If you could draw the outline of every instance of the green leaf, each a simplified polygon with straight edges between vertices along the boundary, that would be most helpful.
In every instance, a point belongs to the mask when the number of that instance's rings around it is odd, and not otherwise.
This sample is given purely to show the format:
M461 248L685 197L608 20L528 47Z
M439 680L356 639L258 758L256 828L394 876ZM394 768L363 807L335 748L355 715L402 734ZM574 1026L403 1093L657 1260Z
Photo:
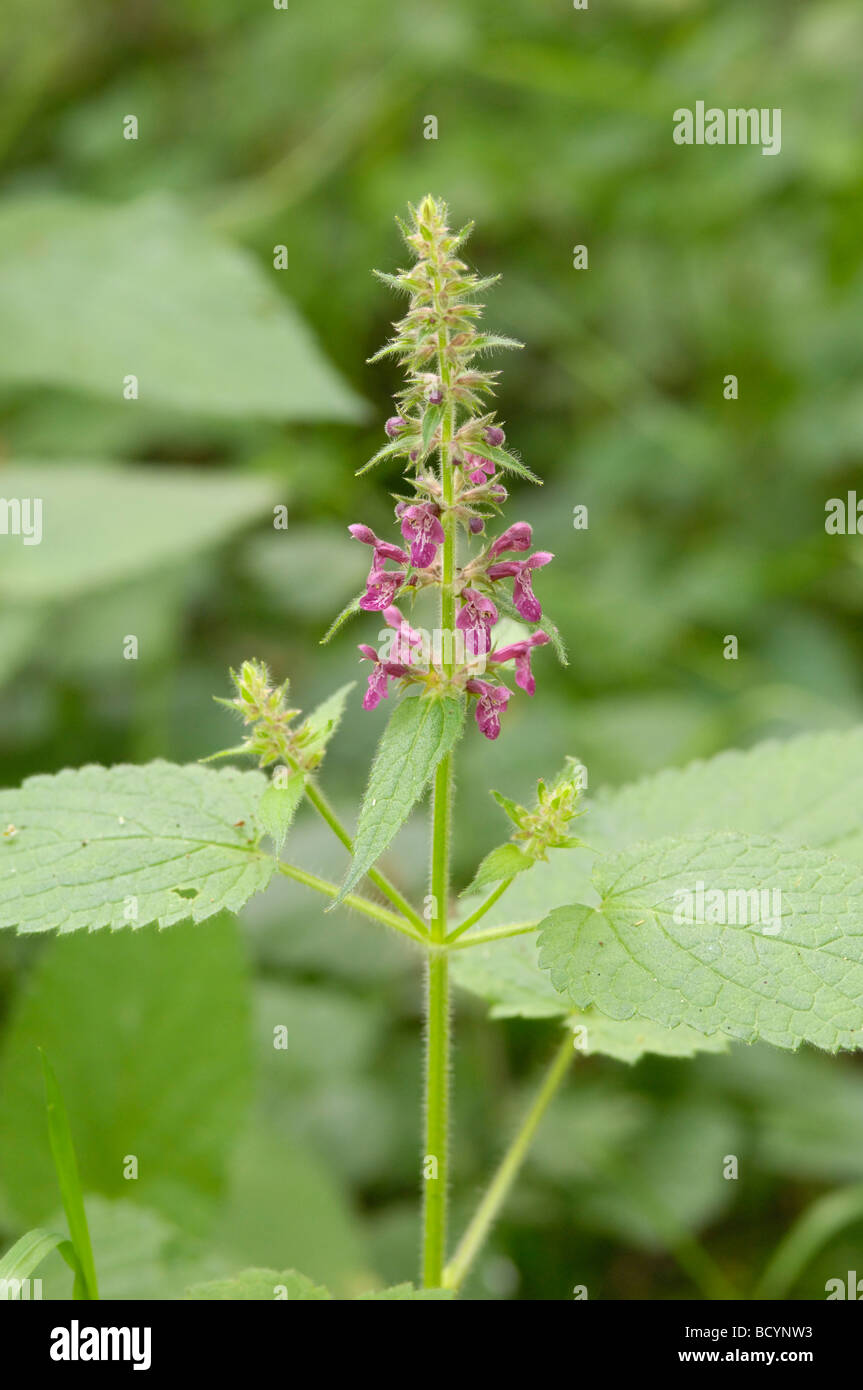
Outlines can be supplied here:
M0 213L0 315L5 329L0 347L0 381L18 386L53 384L122 402L125 376L138 377L140 401L213 416L301 419L358 420L364 406L324 358L306 325L255 261L162 195L122 205L101 205L52 194L9 199Z
M327 1289L294 1270L278 1272L274 1270L257 1268L244 1270L232 1278L212 1281L191 1286L184 1295L185 1300L212 1301L317 1301L332 1300L332 1295Z
M426 408L422 418L422 449L424 454L428 451L435 433L440 424L443 413L443 405L433 405Z
M312 711L304 721L303 728L310 736L303 746L304 754L315 754L315 765L319 763L330 740L337 730L343 717L348 696L355 687L355 681L342 686Z
M670 1028L684 1023L706 1034L721 1032L748 1041L758 1038L791 1049L806 1040L830 1052L863 1044L863 881L853 867L820 851L800 851L770 838L718 833L705 838L663 839L598 861L593 879L601 901L598 907L575 905L557 908L545 920L540 931L540 964L551 971L552 983L577 1010L594 1005L614 1019L645 1018ZM698 883L728 906L731 895L766 889L769 902L760 919L741 925L703 920L674 921L676 916L692 916L683 893L695 893ZM781 894L778 923L766 919L777 911L773 893ZM724 917L733 918L740 909L725 906ZM749 906L740 916L756 916Z
M378 747L360 814L354 845L354 859L337 901L341 901L378 859L388 846L427 786L438 763L451 750L461 733L465 716L464 701L450 697L426 697L405 699L396 707Z
M361 593L351 600L341 611L333 621L324 636L320 641L320 645L326 645L350 618L360 612L360 600L362 596Z
M460 896L464 897L477 893L491 884L514 877L531 867L535 861L510 841L491 850L481 862L473 880Z
M9 1286L11 1282L17 1283L28 1278L30 1274L38 1268L49 1254L56 1249L73 1270L77 1281L84 1285L84 1277L72 1244L67 1237L39 1229L35 1229L22 1236L7 1252L0 1261L0 1299L20 1298L20 1290L16 1293Z
M549 638L549 643L556 655L560 664L567 667L569 663L566 649L557 627L545 613L536 624L526 624L512 600L501 591L496 590L494 597L495 604L502 615L519 623L523 627L528 626L535 630L542 630Z
M45 1052L40 1048L48 1123L49 1143L78 1269L75 1279L75 1298L98 1300L99 1292L88 1225L83 1199L75 1150L68 1114L57 1079Z
M273 840L277 858L280 854L297 809L304 795L306 778L301 770L289 775L284 784L280 785L271 782L263 793L257 807L257 816L265 832Z
M398 437L380 448L365 464L355 471L355 476L361 476L382 461L398 455L408 455L414 448L418 448L422 444L419 435L403 431Z
M859 791L863 782L863 726L847 731L808 734L786 741L769 741L746 752L734 750L678 770L669 770L617 790L601 791L590 807L591 843L618 850L643 839L724 830L770 835L796 845L828 849L842 857L863 864L863 810Z
M251 1070L247 965L236 921L226 915L199 928L189 922L163 934L152 928L120 933L79 934L46 943L8 1020L0 1063L0 1161L5 1203L22 1227L49 1224L59 1200L46 1131L43 1092L37 1048L42 1046L54 1060L72 1122L83 1191L115 1198L130 1196L194 1233L205 1228L224 1189L226 1157L246 1110ZM137 1178L126 1174L129 1157L137 1159Z
M259 477L234 477L213 470L102 465L55 461L30 463L20 461L3 470L3 496L42 499L42 541L26 547L16 538L0 547L0 599L5 604L12 600L30 603L63 600L158 573L216 545L266 514L276 495L272 481Z
M498 466L541 486L542 480L529 469L524 463L509 452L501 448L472 440L469 445L469 451L486 460L494 462Z
M520 827L523 821L523 817L527 814L527 809L512 799L497 791L492 789L490 793L493 798L501 807L510 820L516 825Z
M724 1053L729 1050L729 1040L722 1034L704 1035L685 1025L668 1028L646 1019L619 1020L610 1018L593 1008L568 1016L567 1025L573 1032L576 1050L579 1055L591 1056L601 1054L632 1065L648 1054L681 1058L692 1057L701 1052Z
M154 921L164 927L190 917L199 922L226 908L234 911L267 886L275 869L272 857L257 848L256 808L266 781L261 773L156 762L143 766L88 767L29 778L20 789L0 792L0 824L15 827L15 833L0 842L0 927L15 927L19 933L142 926Z

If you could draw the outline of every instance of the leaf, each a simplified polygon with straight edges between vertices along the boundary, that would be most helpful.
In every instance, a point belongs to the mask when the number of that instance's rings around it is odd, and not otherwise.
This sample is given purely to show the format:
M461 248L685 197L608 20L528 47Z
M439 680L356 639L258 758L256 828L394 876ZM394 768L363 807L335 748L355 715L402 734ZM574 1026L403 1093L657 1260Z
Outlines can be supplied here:
M53 194L10 198L0 214L0 315L5 329L0 347L0 382L16 385L56 385L122 402L125 376L137 375L141 401L214 416L315 420L356 420L364 415L362 403L324 358L308 328L254 260L162 195L122 205L102 205Z
M549 637L549 643L556 655L560 664L565 666L569 664L565 646L556 625L544 613L537 624L526 624L512 600L498 588L494 596L495 603L501 614L519 623L522 629L526 626L541 630Z
M2 496L42 500L42 543L25 547L18 537L0 547L0 600L35 602L63 600L162 571L216 545L266 513L275 495L273 483L265 478L233 477L214 470L102 465L51 461L34 463L18 462L2 471Z
M280 854L297 809L304 795L306 778L302 770L290 774L283 786L271 782L263 793L257 807L258 818L264 830L273 841L277 858Z
M278 1272L270 1269L255 1268L244 1270L232 1278L212 1281L192 1286L184 1294L185 1300L212 1301L226 1300L237 1301L315 1301L332 1300L332 1295L327 1289L294 1270Z
M6 1203L21 1225L45 1225L58 1207L57 1186L47 1139L38 1046L53 1058L73 1124L77 1158L84 1192L136 1199L192 1231L204 1229L223 1190L226 1155L244 1113L251 1081L247 969L236 922L225 915L202 929L188 923L164 934L151 927L133 932L70 936L46 943L7 1023L0 1063L0 1166ZM130 1156L137 1160L137 1180L125 1176Z
M72 1244L67 1237L39 1229L35 1229L22 1236L7 1252L0 1261L0 1299L20 1298L20 1289L16 1292L10 1289L10 1284L26 1280L55 1248L69 1265L78 1280L83 1284L83 1275Z
M490 851L481 862L471 883L460 896L465 897L476 893L491 884L511 878L530 868L534 861L512 842L507 842Z
M308 715L304 722L303 727L311 736L304 746L304 754L311 753L315 755L315 765L319 763L330 740L337 730L343 717L348 696L355 687L356 682L350 682L339 688Z
M509 452L502 448L471 440L469 446L469 451L486 460L491 461L505 470L516 474L540 486L543 481L527 467L524 463Z
M225 1274L232 1268L226 1257L208 1250L202 1241L168 1220L158 1212L126 1200L110 1200L90 1194L86 1200L86 1211L99 1273L100 1295L103 1300L149 1301L178 1299L189 1285ZM68 1299L68 1272L50 1255L42 1269L43 1299Z
M402 431L397 438L383 446L363 465L355 471L355 476L361 476L380 462L398 455L408 456L413 449L421 447L421 439L419 435Z
M45 1052L40 1048L51 1154L67 1220L73 1249L78 1268L75 1275L75 1298L98 1300L99 1294L93 1254L81 1187L77 1161L68 1115L59 1084Z
M359 819L354 845L354 859L336 902L341 901L386 849L422 794L439 762L451 749L461 734L465 713L463 700L447 697L426 697L405 699L396 707L380 742L373 764Z
M594 1005L614 1019L645 1018L670 1028L684 1023L706 1034L720 1032L749 1041L759 1038L790 1049L807 1040L831 1052L863 1043L863 881L852 867L819 851L796 850L769 838L719 833L703 838L659 840L598 861L592 876L601 900L599 908L573 905L552 910L540 930L540 964L551 971L552 983L577 1010ZM755 889L781 893L781 916L776 933L765 917L747 926L703 921L675 921L683 892L694 892L699 881L706 892L727 895Z
M320 645L326 645L347 621L361 611L360 606L361 593L351 600L341 611L333 621L324 636L320 641Z
M603 1055L632 1064L648 1053L672 1057L690 1057L699 1052L726 1052L729 1042L721 1033L708 1037L688 1027L665 1028L645 1019L615 1020L592 1009L572 1013L568 1002L554 988L547 972L538 967L536 935L523 935L452 953L451 969L456 983L492 1004L490 1016L495 1019L518 1017L535 1019L557 1017L566 1020L566 1025L577 1033L574 1040L576 1056Z
M0 824L15 826L16 834L0 843L0 927L15 927L19 933L142 926L154 921L164 928L188 917L201 921L224 909L236 911L253 895L266 887L274 871L273 858L257 848L256 808L265 782L261 773L156 762L143 766L88 767L29 778L20 789L0 792Z
M440 405L432 405L426 408L422 418L422 449L424 454L428 451L434 436L440 424L444 408Z
M823 848L858 863L863 863L863 811L859 792L863 781L863 726L851 730L803 735L790 740L765 742L748 751L730 751L679 770L669 770L617 790L602 791L590 806L591 843L616 850L644 839L722 830L769 835L809 848Z

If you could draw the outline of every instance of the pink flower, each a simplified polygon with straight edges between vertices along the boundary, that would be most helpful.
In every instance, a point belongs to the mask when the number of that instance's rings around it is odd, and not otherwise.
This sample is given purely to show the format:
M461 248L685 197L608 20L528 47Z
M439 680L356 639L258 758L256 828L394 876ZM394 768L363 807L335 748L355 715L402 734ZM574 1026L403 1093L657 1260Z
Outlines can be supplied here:
M466 689L479 696L475 710L478 727L487 739L494 740L500 735L500 714L506 707L512 692L506 687L493 685L485 681L475 679L468 681Z
M366 591L359 600L359 607L365 611L383 611L391 606L397 591L404 582L404 575L398 571L385 571L384 562L376 549L374 560L366 582Z
M466 646L473 657L488 652L491 644L491 630L498 618L498 611L493 602L479 591L468 588L462 591L462 605L456 619L456 627L466 633Z
M472 453L466 452L464 456L463 467L467 472L471 482L475 485L483 484L487 477L493 476L496 470L495 463Z
M514 604L521 617L528 622L536 622L542 617L542 609L532 590L531 571L546 565L554 558L550 552L536 552L523 561L501 561L490 566L487 572L487 577L492 580L513 576L513 598Z
M375 548L376 561L379 556L382 560L390 559L402 564L408 563L408 555L401 547L378 538L371 529L363 524L353 524L348 527L351 536L365 544L371 545Z
M511 526L496 539L490 548L490 556L494 558L506 551L524 551L529 549L532 539L532 530L530 524L523 522L519 522Z
M550 638L545 632L537 631L528 638L497 650L491 655L491 660L497 663L502 663L514 658L515 664L515 681L518 686L531 696L535 693L535 679L531 670L530 661L531 648L549 643Z
M365 710L374 710L382 699L388 698L390 680L405 675L408 667L400 663L382 662L374 648L362 643L359 648L362 658L374 662L373 668L368 678L368 687L362 703Z
M444 543L445 535L439 517L439 509L433 502L411 505L399 504L396 510L401 520L402 536L411 543L410 560L413 565L421 569L426 568L434 562L439 546Z
M492 447L499 447L505 442L505 434L502 428L498 426L490 426L485 429L484 433L486 442Z
M397 607L392 606L383 610L383 616L387 624L397 632L397 638L395 644L395 654L407 665L411 663L417 654L411 648L422 647L423 639L422 633L413 628L404 618Z
M402 415L391 415L384 426L388 436L391 439L395 439L396 435L401 434L402 430L407 426L407 422Z

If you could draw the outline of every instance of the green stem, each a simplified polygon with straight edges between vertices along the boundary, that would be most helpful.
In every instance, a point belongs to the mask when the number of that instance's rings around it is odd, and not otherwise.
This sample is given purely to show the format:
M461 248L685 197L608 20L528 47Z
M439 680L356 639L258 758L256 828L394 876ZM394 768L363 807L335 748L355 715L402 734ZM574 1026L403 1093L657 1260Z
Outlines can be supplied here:
M310 802L347 850L353 855L353 840L322 791L311 779L307 779L305 786L305 793ZM425 938L427 934L427 928L423 919L396 887L381 873L375 869L369 869L367 876L383 894Z
M386 925L424 946L428 945L428 938L425 931L420 932L409 922L376 903L357 894L349 893L343 900L344 905L359 911L368 917ZM280 860L278 864L279 871L286 876L333 899L337 898L340 891L339 886L312 873Z
M509 924L498 927L492 927L476 933L453 944L456 933L451 933L448 939L448 945L454 950L461 950L493 941L537 931L539 923L535 922Z
M775 1250L753 1294L754 1299L784 1299L805 1266L823 1245L846 1225L863 1220L863 1184L857 1184L828 1194L814 1202L801 1216Z
M475 1258L488 1236L493 1223L506 1198L544 1114L566 1075L573 1052L573 1040L568 1031L555 1055L538 1093L528 1112L520 1129L508 1149L443 1275L443 1287L457 1290L468 1273Z
M513 878L508 878L498 885L477 909L469 917L450 933L447 939L450 943L455 940L481 919L502 896L513 882Z

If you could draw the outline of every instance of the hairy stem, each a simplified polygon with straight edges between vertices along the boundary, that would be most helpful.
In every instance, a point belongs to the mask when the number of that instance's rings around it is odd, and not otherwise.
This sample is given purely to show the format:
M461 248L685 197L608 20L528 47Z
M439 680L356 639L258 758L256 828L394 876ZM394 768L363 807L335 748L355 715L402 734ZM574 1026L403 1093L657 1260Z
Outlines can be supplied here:
M422 1279L425 1287L440 1287L446 1253L449 1126L449 1078L450 1028L449 967L446 945L450 884L449 845L451 831L454 759L451 752L442 759L435 773L432 818L431 879L432 907L430 952L426 973L425 1016L426 1039L424 1192L422 1251ZM444 533L440 603L440 624L445 675L452 675L454 664L456 539L453 513L454 482L451 452L455 423L455 409L449 404L442 419L439 454L443 509L442 522ZM445 393L448 388L447 333L441 328L438 346L438 368Z
M469 917L450 933L447 939L450 943L458 938L483 917L502 896L513 882L513 878L509 878L500 883L475 911Z
M454 934L449 935L448 942L453 950L460 950L494 941L537 931L540 924L535 921L525 923L514 923L485 929L454 942Z
M506 1198L544 1114L565 1077L573 1052L573 1039L567 1031L538 1092L518 1132L510 1145L457 1248L452 1260L446 1266L443 1278L444 1287L457 1290L468 1273L475 1258L488 1236L492 1226Z
M827 1194L815 1202L801 1215L775 1250L753 1294L754 1299L784 1299L808 1262L834 1235L847 1225L863 1221L863 1184L857 1184Z
M345 906L355 909L370 918L386 925L424 946L428 945L427 933L418 931L411 923L394 913L372 901L354 893L349 893L343 900ZM277 867L282 874L333 899L337 898L340 890L338 886L310 872L280 860Z

